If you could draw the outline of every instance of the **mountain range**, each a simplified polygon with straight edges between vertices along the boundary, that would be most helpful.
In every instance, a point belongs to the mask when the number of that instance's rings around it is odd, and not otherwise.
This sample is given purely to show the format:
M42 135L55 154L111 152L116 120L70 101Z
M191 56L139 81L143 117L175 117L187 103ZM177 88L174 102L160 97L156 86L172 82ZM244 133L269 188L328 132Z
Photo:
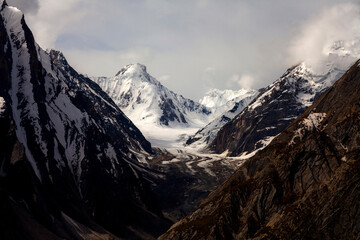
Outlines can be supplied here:
M193 101L171 91L148 73L146 66L138 63L125 66L113 77L91 77L114 101L118 106L135 124L146 136L152 143L159 147L180 146L185 144L190 145L194 149L198 149L205 146L214 139L218 130L233 117L239 113L257 94L257 90L247 89L241 89L237 91L213 89L206 93L204 97L197 102ZM191 136L196 130L200 130L195 135ZM201 130L198 129L205 127Z
M337 41L326 53L321 61L314 63L303 62L295 66L290 68L277 80L272 84L265 88L260 90L258 96L239 114L223 126L211 143L207 145L208 149L216 153L225 153L231 156L253 156L256 152L269 144L271 140L285 129L292 121L309 107L315 100L318 96L328 88L345 73L348 68L354 63L359 56L357 51L360 47L360 41L351 41L352 44L342 41Z
M195 212L178 222L164 235L159 239L343 239L356 239L360 228L359 219L359 169L359 125L360 107L359 102L360 90L360 69L358 60L345 75L326 91L302 114L297 118L264 149L248 160L224 183L214 191L208 197Z
M62 53L55 50L43 50L36 42L22 12L0 0L0 228L0 239L154 239L164 233L159 239L351 239L359 233L358 214L359 176L360 76L359 61L348 70L358 57L360 41L337 41L329 49L325 49L323 58L316 62L305 61L290 68L272 84L260 90L242 89L236 91L211 89L198 103L171 91L150 75L143 64L130 64L124 67L113 77L86 77L71 67ZM176 135L177 147L154 148L148 138L149 129L161 136Z

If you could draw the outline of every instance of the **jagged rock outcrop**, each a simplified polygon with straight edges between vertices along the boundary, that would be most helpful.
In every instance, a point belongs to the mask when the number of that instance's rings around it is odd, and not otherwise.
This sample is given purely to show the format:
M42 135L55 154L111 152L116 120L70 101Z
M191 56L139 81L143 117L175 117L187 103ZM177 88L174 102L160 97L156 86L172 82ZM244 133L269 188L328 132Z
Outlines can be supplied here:
M360 61L358 61L346 74L316 100L314 104L310 107L264 149L260 151L243 165L222 185L213 192L209 196L196 211L177 223L159 239L358 239L360 228L359 218L360 177Z

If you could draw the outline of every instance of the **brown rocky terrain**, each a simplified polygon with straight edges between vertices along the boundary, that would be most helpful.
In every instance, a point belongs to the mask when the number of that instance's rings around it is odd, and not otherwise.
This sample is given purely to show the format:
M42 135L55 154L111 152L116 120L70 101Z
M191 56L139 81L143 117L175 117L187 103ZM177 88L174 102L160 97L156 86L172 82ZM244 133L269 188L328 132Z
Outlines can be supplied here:
M196 211L174 225L166 234L162 235L159 239L358 239L360 228L360 212L359 207L360 189L360 71L358 61L344 76L318 98L313 105L309 108L272 141L270 145L243 164L227 181L211 193Z

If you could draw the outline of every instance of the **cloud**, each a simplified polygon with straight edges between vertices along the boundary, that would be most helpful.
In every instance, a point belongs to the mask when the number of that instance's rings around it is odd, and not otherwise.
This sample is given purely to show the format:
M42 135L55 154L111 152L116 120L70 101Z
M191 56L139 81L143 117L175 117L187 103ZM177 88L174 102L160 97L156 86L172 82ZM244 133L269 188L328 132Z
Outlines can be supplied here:
M23 3L34 2L32 14L26 14L26 19L38 42L42 48L56 48L64 52L70 63L80 72L94 76L112 76L124 65L137 62L146 65L150 74L159 79L166 75L171 76L165 83L168 88L192 99L199 99L209 88L230 89L236 90L241 87L261 88L276 80L286 69L299 61L309 57L301 50L309 48L304 34L311 35L317 29L324 33L329 26L318 24L312 32L305 27L299 29L300 23L312 16L305 24L310 28L312 22L317 22L326 12L319 15L319 10L343 2L344 0L307 0L299 1L277 0L270 1L198 0L171 1L165 0L125 0L119 1L109 0L105 1L87 0L22 0ZM237 82L228 80L237 74ZM312 37L322 37L322 33ZM316 46L307 52L312 53ZM345 16L351 22L351 16ZM359 0L345 0L355 2Z
M26 14L36 14L39 8L39 0L7 0L7 3L11 6L17 7L19 9Z
M139 48L128 49L121 51L116 51L88 50L77 49L79 50L69 49L63 51L67 59L72 66L78 71L84 74L91 76L112 76L116 74L121 68L131 63L138 63L143 64L147 66L147 71L152 75L153 71L152 64L154 58L152 50L146 47L137 47ZM158 75L157 78L162 75L171 75L163 73L165 74Z
M240 76L241 75L235 74L231 76L230 81L231 84L236 84L240 87L245 89L249 89L252 88L255 81L255 77L249 74L244 74Z
M162 83L166 83L170 81L169 80L171 79L171 76L170 75L163 75L159 77L158 76L158 80Z
M38 43L45 48L54 48L56 41L60 34L65 34L71 31L76 31L70 27L84 18L88 13L86 8L81 8L80 5L84 0L63 0L59 1L39 0L38 3L38 9L34 14L30 14L25 16L27 23L31 26ZM83 23L84 25L87 23Z
M207 67L204 71L204 73L212 73L216 72L216 68L212 67Z
M301 28L297 37L293 41L292 45L289 50L289 61L293 63L304 61L315 68L320 68L323 61L330 53L335 53L339 55L349 54L353 54L355 58L360 58L360 5L353 3L347 3L345 4L338 4L329 8L327 8L315 16L306 21ZM359 48L354 52L354 48Z
M216 68L212 67L209 66L204 69L203 72L201 76L202 88L205 89L211 89L215 87L216 80L217 76L217 73Z

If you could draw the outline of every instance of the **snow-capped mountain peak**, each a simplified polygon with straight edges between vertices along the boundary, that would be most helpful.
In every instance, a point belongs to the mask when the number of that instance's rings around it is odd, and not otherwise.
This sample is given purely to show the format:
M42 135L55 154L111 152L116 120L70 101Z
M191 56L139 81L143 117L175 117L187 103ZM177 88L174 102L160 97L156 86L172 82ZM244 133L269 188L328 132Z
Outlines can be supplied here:
M216 108L214 109L221 107L231 101L235 99L239 100L239 98L245 98L253 94L257 90L249 89L241 89L236 91L232 90L228 90L210 89L205 95L205 96L200 99L199 102L200 103L207 107L212 108Z
M334 54L340 56L351 56L357 59L360 55L360 40L356 39L352 39L354 40L338 40L329 45L324 48L324 54L327 55Z
M129 64L125 66L119 71L118 72L115 76L123 75L134 76L141 74L145 74L148 75L146 66L143 65L139 63L134 63L136 64Z
M215 118L204 127L198 131L192 136L187 140L186 144L194 148L200 149L204 149L207 145L213 141L216 135L221 128L234 117L241 112L244 108L248 106L251 102L259 93L257 90L249 89L241 89L237 91L227 90L212 89L199 101L204 105L211 108L212 111Z
M306 108L310 106L320 94L334 84L359 57L360 41L337 41L328 46L324 46L324 55L321 59L308 60L290 68L278 79L267 87L262 89L260 93L249 106L221 129L216 137L210 147L218 153L228 152L232 155L252 155L257 151L265 147L273 138L287 127L291 121L301 114Z
M145 124L148 127L152 125L171 126L175 126L179 125L184 127L196 125L197 126L202 126L206 124L211 113L209 109L202 105L175 93L169 90L153 77L147 73L146 67L141 64L137 63L127 65L120 70L114 77L101 77L92 79L99 84L102 89L109 94L109 95L127 116L136 124L140 127Z

